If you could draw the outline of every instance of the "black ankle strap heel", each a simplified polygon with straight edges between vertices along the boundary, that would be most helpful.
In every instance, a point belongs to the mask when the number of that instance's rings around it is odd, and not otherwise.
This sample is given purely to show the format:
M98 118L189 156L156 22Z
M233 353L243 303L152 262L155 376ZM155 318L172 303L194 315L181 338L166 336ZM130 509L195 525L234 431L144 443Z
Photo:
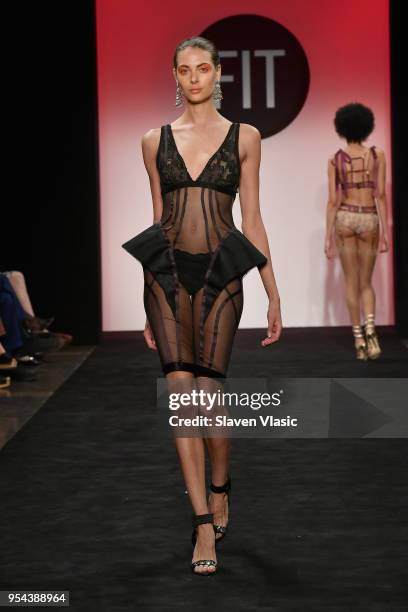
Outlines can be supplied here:
M231 501L230 503L231 493L231 479L229 475L225 484L220 486L215 485L211 482L210 486L210 490L214 493L226 493L228 502L228 521L230 518L230 507ZM216 545L223 539L225 538L227 531L227 527L222 525L214 525L214 530L216 535L216 539L215 541ZM217 534L221 534L221 536L217 538Z
M197 515L193 514L192 517L192 523L193 527L195 527L201 524L212 523L213 521L213 513L209 513L207 514Z
M213 513L206 514L198 515L193 514L192 516L193 534L192 538L193 542L193 546L195 546L196 538L196 527L201 524L213 523ZM194 574L202 576L207 576L212 575L216 573L216 569L214 571L200 572L196 572L194 568L201 565L209 566L213 566L217 568L217 562L212 559L201 559L191 563L191 569Z
M214 514L210 513L209 514L205 514L199 515L192 514L192 522L193 528L192 535L191 539L193 547L195 546L197 537L196 528L198 525L208 523L213 523L213 515Z

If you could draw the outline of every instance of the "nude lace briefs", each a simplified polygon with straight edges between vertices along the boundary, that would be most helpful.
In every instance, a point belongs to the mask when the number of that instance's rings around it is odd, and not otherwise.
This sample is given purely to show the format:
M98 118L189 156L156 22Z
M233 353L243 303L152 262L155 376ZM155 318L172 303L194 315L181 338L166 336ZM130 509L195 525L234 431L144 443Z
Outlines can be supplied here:
M379 223L378 215L375 207L363 207L341 204L336 214L336 228L340 229L342 228L346 228L358 234L364 232L376 230ZM362 212L361 213L362 208L368 208Z

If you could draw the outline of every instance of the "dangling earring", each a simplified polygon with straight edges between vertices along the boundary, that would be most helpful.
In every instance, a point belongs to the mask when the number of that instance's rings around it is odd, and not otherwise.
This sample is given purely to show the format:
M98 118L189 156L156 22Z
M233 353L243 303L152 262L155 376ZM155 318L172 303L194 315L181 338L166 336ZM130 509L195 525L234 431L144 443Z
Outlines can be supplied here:
M213 95L213 100L216 102L221 101L223 98L222 92L221 90L220 81L217 81L214 88Z
M181 104L182 105L183 100L182 99L183 93L179 85L178 81L177 80L176 95L176 100L175 104L178 108Z

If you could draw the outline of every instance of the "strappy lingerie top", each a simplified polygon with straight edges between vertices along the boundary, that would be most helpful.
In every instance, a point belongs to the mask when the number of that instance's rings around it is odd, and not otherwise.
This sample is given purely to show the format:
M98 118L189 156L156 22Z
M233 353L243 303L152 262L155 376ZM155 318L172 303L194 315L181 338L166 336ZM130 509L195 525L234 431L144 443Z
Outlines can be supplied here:
M338 199L341 199L341 190L347 198L349 189L358 188L374 188L374 197L378 197L378 156L374 146L371 146L368 151L367 160L367 164L365 167L365 156L352 157L341 148L336 152L332 163L336 167L335 178L336 192L340 194ZM363 161L358 168L353 164L353 160L360 160L361 158ZM353 179L356 174L361 180L354 181ZM351 164L348 170L346 164Z

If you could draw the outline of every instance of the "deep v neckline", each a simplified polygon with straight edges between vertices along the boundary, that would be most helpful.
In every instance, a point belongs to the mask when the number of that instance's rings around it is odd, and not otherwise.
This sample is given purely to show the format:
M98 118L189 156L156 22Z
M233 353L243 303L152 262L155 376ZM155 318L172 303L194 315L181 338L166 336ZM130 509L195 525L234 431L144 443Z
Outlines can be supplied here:
M197 183L200 179L209 165L218 153L222 148L227 140L230 134L235 123L232 122L225 137L222 142L218 148L211 156L206 163L202 170L199 174L196 179L192 179L192 178L184 160L178 149L174 136L172 128L170 124L167 124L169 128L170 133L177 155L181 161L189 179L193 183Z

